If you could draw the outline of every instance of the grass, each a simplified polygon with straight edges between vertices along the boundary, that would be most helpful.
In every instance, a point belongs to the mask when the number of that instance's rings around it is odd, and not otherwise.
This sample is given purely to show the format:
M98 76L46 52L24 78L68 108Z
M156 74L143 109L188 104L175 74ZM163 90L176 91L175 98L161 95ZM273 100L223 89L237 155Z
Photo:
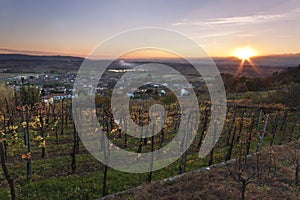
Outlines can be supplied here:
M19 158L24 153L24 149L17 150L14 157L9 157L9 169L15 181L17 189L17 197L20 199L94 199L102 196L103 165L85 150L84 146L80 142L80 153L76 155L77 169L74 174L71 170L71 156L73 131L71 127L66 127L64 135L59 134L59 145L56 144L55 133L52 131L49 132L49 137L45 139L47 143L46 150L46 158L41 158L41 148L34 144L32 149L33 163L33 174L31 182L26 179L26 161ZM110 194L148 183L147 182L147 173L138 174L126 173L109 168L108 170L107 189L107 193ZM209 155L207 157L200 159L196 148L199 136L196 136L196 139L188 151L190 152L187 157L186 171L191 171L208 165ZM153 172L152 180L159 180L178 175L181 157L172 164L160 170ZM224 146L227 132L225 131L219 140L214 152L214 163L224 161L224 156L226 155L228 148ZM0 169L0 199L8 199L9 195L8 186ZM263 146L266 148L270 143L272 137L268 130ZM259 139L251 143L251 152L255 152ZM164 144L174 136L170 129ZM282 133L277 130L275 144L279 143L279 139ZM238 154L238 145L235 145L233 152L233 158ZM116 141L117 144L123 144L123 138ZM149 150L149 144L143 148L143 152ZM129 138L129 142L135 142L139 140ZM128 150L136 150L136 147L130 146ZM272 127L271 120L268 129L269 131ZM297 119L297 115L292 114L291 116ZM159 148L157 143L154 148ZM261 127L264 126L262 121ZM257 135L252 136L257 138Z
M229 169L233 174L238 173L237 166L239 162L234 162L224 166L220 166L200 172L191 172L175 179L161 182L155 182L125 193L117 194L107 199L241 199L241 186L238 180L229 175ZM299 148L300 141L295 141L283 146L274 146L272 149L274 153L274 162L266 165L263 162L260 166L262 179L258 176L253 176L253 182L248 185L246 189L246 199L289 199L293 200L299 199L300 191L299 185L297 186L294 181L294 169L292 165L287 165L290 157L289 152ZM247 166L242 173L243 177L250 177L256 170L257 157L255 155L247 159ZM260 158L261 162L268 161L270 156L268 150L261 151ZM276 172L274 176L270 178L268 169L273 166L276 166ZM298 158L300 159L300 154L298 154Z

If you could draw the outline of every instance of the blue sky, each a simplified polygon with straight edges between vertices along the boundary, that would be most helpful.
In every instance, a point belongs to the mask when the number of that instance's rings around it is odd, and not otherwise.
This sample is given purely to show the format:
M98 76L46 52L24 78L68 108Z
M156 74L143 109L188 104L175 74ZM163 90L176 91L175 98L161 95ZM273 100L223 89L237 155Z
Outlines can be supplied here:
M250 46L254 48L261 54L299 53L300 35L300 0L254 0L250 1L230 0L147 0L113 0L109 1L95 0L53 0L49 1L27 0L0 0L0 51L9 52L9 50L52 52L73 55L87 55L96 45L110 36L129 29L152 26L174 29L189 36L206 49L211 56L230 56L237 47Z

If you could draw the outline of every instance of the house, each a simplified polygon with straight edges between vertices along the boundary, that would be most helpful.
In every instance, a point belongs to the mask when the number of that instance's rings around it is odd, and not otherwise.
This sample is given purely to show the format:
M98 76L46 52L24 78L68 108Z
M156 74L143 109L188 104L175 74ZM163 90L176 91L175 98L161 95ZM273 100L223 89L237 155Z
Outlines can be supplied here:
M42 102L51 104L55 101L59 101L63 99L69 99L78 98L78 94L73 95L71 94L58 93L54 93L54 94L47 95L43 97L42 98Z
M53 104L54 100L53 102L53 96L51 95L47 95L42 97L42 102L48 104Z
M183 88L182 90L181 88L181 95L180 93L181 98L183 96L187 96L191 93L189 91Z
M64 99L69 99L78 98L78 94L73 95L71 94L66 94L59 93L55 94L51 94L53 95L53 99L57 101Z

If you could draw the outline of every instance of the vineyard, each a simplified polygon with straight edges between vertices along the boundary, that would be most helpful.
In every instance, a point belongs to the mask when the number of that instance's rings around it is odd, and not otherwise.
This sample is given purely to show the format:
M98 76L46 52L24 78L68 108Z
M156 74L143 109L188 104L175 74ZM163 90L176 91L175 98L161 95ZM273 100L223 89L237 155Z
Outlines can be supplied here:
M235 0L151 1L106 1L102 0L84 1L32 1L0 0L0 200L199 200L300 200L300 15L300 0L239 1Z
M166 114L163 127L158 134L149 138L135 138L129 135L126 130L120 129L113 116L108 99L103 98L96 100L97 109L77 113L80 119L73 119L71 100L61 100L52 104L40 103L30 104L21 106L17 104L13 97L2 102L2 109L0 115L1 151L1 159L3 171L0 172L0 199L94 199L154 181L159 180L225 161L256 153L271 146L284 144L300 139L300 110L291 109L280 104L265 105L261 104L256 105L246 101L228 101L226 119L220 139L206 158L199 158L199 150L207 133L211 118L212 107L208 101L200 100L200 123L196 136L192 144L184 154L172 164L157 171L135 174L118 171L104 165L93 157L87 150L81 141L78 131L78 127L82 126L82 121L93 121L94 116L98 117L99 126L110 140L119 147L128 151L139 153L152 152L165 146L175 137L181 122L181 116L180 107L176 101L167 103L156 100L143 101L139 100L131 101L130 108L130 116L123 116L124 118L120 123L126 123L126 117L131 119L140 126L146 125L149 121L149 109L151 105L162 104L166 110ZM180 140L178 144L184 144Z

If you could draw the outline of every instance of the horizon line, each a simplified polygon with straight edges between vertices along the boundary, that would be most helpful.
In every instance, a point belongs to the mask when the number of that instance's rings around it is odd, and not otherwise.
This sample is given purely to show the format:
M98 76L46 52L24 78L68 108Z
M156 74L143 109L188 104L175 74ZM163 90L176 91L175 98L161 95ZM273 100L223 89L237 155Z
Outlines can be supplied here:
M89 58L89 55L86 56L78 54L55 52L49 52L33 50L19 50L4 48L0 48L0 54L5 55L17 55L38 56L58 56L79 57L84 59L88 58L92 60L106 60L115 59L111 57L98 56L94 58ZM117 59L130 60L141 60L145 59L158 60L177 60L181 58L167 57L161 57L157 56L151 57L153 56L145 57L130 57L126 58L126 57L122 58L121 56ZM265 54L254 56L251 58L256 58L272 56L285 56L300 55L300 52L296 52L292 53L283 53ZM218 56L198 57L188 57L188 59L205 59L209 58L214 59L231 58L235 58L239 59L237 57L233 55L228 55L230 56Z

